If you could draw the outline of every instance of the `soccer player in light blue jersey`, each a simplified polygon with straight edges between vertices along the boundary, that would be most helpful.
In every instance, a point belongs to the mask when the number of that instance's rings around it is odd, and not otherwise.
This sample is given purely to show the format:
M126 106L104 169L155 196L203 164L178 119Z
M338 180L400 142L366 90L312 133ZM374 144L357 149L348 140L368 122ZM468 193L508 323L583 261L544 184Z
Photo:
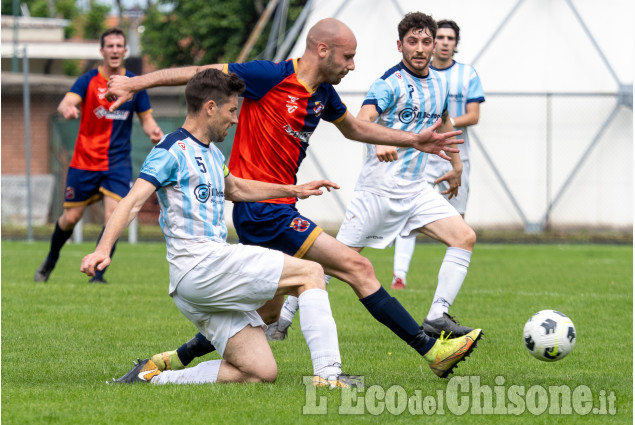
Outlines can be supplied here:
M437 338L444 335L454 338L471 334L472 328L459 325L448 312L464 281L476 238L475 234L452 205L424 179L426 166L433 155L409 148L387 148L380 151L380 146L370 145L343 222L336 239L359 252L365 247L384 249L399 236L413 238L419 232L445 243L448 247L439 271L437 288L429 311L421 327L426 334ZM442 119L439 131L445 132L452 128L448 115L449 91L447 80L437 71L429 67L437 28L436 22L429 16L419 12L407 14L398 26L399 38L397 45L404 58L373 83L358 115L358 119L375 122L387 127L414 132L418 132ZM458 154L450 154L449 170L437 180L448 184L447 194L456 195L461 183L462 165ZM289 324L289 311L293 310L286 302L281 315Z
M233 176L224 164L224 156L214 144L223 140L231 126L237 123L238 95L245 91L245 83L235 74L209 69L195 75L185 89L188 112L183 127L168 135L150 152L133 187L114 212L94 253L88 255L82 260L81 271L91 276L109 265L111 248L123 230L134 218L147 199L157 191L161 210L159 222L166 240L170 282L169 293L179 309L215 347L223 359L204 362L195 367L179 370L162 370L150 358L140 361L126 374L116 381L122 383L145 382L156 384L176 383L181 384L227 382L270 382L277 378L277 366L264 332L265 324L256 310L276 296L290 294L298 297L301 313L301 328L308 345L313 363L313 384L317 386L344 387L360 385L357 378L342 374L336 326L332 316L324 281L324 272L319 264L287 255L271 249L240 244L232 245L226 243L227 230L224 221L224 199L235 201L255 201L290 196L302 199L323 193L320 187L337 188L336 184L323 180L297 185L283 185L243 179Z
M436 156L431 155L425 170L425 180L432 185L437 184L444 195L464 218L469 191L470 161L470 145L468 127L478 123L480 112L480 104L486 100L479 76L471 65L456 62L453 58L454 54L458 52L457 48L460 38L460 28L453 20L441 20L437 22L438 28L434 53L430 68L439 71L446 79L448 83L450 96L448 108L451 121L454 127L463 131L464 144L459 145L460 157L463 167L461 178L461 185L456 196L446 192L449 187L447 183L439 178L450 170L450 163ZM394 267L392 289L403 289L406 284L406 277L415 246L415 239L398 237L395 242Z

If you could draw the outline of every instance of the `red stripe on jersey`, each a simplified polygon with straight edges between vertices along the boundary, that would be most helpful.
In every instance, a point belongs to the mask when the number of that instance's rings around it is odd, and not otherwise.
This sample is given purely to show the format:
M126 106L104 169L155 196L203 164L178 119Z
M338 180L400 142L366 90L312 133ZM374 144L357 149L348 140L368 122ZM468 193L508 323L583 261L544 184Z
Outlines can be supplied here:
M229 164L232 174L241 178L281 184L295 184L298 168L305 155L308 144L308 136L304 131L308 102L311 96L304 85L297 79L297 75L292 73L258 100L244 99L241 107L239 119ZM282 198L266 201L272 203L280 203L291 204L296 202L295 198Z
M99 71L91 80L81 105L80 125L73 156L70 165L71 167L91 171L101 171L108 170L109 165L108 154L112 132L113 120L105 117L112 102L108 102L103 96L107 90L107 79Z

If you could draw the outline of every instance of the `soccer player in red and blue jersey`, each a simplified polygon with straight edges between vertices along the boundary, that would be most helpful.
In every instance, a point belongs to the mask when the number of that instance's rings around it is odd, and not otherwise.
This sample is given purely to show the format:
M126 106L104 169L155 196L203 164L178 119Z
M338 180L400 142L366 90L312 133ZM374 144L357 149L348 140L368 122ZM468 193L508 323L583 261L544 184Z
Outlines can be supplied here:
M80 124L73 155L68 170L65 189L64 212L57 221L51 240L50 251L34 275L34 281L47 281L56 264L62 247L72 234L73 229L84 213L86 206L103 199L106 223L117 204L128 192L132 184L131 151L131 136L133 113L138 113L143 130L153 143L157 143L164 135L152 116L150 102L146 91L141 91L114 112L109 111L111 104L105 97L108 80L115 75L135 76L124 69L124 57L127 51L124 33L119 28L109 28L100 37L101 45L102 65L79 77L58 106L58 112L67 120L80 118ZM102 272L92 278L91 282L106 283Z
M247 84L229 164L230 172L237 177L274 183L294 184L299 166L306 154L310 136L321 119L334 123L346 138L368 143L412 147L450 159L444 152L459 152L447 146L458 141L450 138L461 132L436 133L440 120L420 133L404 132L357 119L348 112L334 88L348 72L353 70L356 41L352 31L340 21L330 18L319 21L308 32L305 52L301 58L279 63L260 61L243 64L219 64L162 70L130 79L116 77L109 84L109 94L118 98L111 109L116 109L119 103L131 98L133 93L152 86L185 84L198 72L209 67L237 73ZM297 212L294 198L282 198L260 202L241 202L234 205L233 220L241 243L257 245L280 250L290 255L314 261L322 265L326 273L348 283L371 314L424 357L437 374L446 376L458 361L468 354L473 345L463 337L447 342L428 337L401 304L381 287L370 261L324 232L313 221ZM178 369L214 348L201 333L175 351L155 355L152 359L159 367ZM284 298L276 297L258 310L265 323L276 322Z

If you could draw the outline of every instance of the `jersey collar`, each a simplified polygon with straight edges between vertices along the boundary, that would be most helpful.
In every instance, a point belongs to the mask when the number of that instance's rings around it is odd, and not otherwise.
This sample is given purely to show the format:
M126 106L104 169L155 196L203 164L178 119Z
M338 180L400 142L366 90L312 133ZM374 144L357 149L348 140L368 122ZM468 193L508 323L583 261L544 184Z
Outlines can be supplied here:
M449 66L445 68L437 68L430 64L429 67L437 71L444 71L449 69L453 67L457 62L454 60L452 60L452 64Z
M399 65L400 68L408 73L415 78L421 79L425 79L429 77L430 73L428 71L428 74L424 76L416 74L413 72L401 61Z

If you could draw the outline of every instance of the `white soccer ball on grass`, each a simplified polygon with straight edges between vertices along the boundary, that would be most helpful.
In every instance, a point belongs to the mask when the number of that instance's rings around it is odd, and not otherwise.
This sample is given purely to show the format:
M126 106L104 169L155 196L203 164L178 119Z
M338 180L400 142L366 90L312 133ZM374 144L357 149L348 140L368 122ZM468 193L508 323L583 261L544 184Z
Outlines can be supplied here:
M571 319L559 311L553 310L542 310L532 316L525 325L523 333L525 345L529 352L538 359L547 362L552 362L560 360L568 355L572 350L576 341L576 331Z

